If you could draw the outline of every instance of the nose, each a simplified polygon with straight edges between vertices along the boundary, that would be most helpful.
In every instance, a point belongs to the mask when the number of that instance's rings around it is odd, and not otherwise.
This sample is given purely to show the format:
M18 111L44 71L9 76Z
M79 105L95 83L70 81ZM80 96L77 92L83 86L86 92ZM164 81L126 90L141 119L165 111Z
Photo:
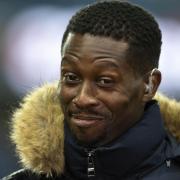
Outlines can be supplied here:
M93 87L93 85L89 82L84 82L79 89L78 93L77 94L73 100L73 102L77 107L82 108L88 108L93 106L97 106L99 103L98 99L96 97L97 94L96 93L95 87Z

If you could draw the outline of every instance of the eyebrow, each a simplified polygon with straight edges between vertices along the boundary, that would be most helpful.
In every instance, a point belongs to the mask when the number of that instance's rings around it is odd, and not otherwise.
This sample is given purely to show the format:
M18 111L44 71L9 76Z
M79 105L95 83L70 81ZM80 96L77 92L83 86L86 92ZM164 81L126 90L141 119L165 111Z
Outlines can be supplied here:
M97 65L95 66L106 67L117 68L115 69L119 68L119 64L112 60L110 61L103 60L100 60L93 62Z
M79 61L78 59L73 58L63 57L61 60L61 65L65 63L69 63L67 64L71 63L75 63Z
M93 64L93 62L96 66L108 68L106 67L111 68L119 69L120 65L114 60L111 60L108 58L110 60L106 61L108 60L104 60L107 58L103 58L101 59L97 59L91 63ZM80 62L80 60L75 58L73 58L63 57L61 61L61 65L65 64L64 63L70 64L74 63L72 64L77 64L75 63Z

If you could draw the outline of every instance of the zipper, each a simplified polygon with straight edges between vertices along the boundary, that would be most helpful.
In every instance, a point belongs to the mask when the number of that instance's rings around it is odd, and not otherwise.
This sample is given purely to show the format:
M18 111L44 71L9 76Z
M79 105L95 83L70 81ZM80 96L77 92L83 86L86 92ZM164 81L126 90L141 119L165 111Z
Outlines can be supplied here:
M87 172L88 178L95 177L96 174L95 169L94 158L95 150L89 150L91 151L86 150L87 154L87 161L88 165L87 168Z

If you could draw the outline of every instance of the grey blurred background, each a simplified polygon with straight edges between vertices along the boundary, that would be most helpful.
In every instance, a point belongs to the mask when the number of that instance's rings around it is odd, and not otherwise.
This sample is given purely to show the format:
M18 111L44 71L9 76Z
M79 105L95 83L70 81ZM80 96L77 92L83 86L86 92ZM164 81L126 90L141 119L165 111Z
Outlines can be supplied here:
M14 147L10 142L9 137L10 125L10 118L12 113L24 95L35 87L39 86L45 82L50 82L59 79L60 53L60 48L62 35L68 21L75 11L81 7L95 1L91 0L25 0L0 0L0 178L20 168L17 158L14 151ZM131 2L141 5L153 13L153 14L157 19L163 32L163 41L162 52L160 62L160 69L162 73L163 80L159 90L164 93L173 98L180 99L180 44L180 0L148 0L144 1L132 0Z

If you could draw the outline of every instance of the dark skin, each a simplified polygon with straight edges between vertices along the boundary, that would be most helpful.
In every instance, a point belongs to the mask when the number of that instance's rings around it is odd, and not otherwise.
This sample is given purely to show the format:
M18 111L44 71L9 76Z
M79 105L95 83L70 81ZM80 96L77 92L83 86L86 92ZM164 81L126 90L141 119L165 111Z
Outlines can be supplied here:
M88 146L101 146L115 139L130 128L139 120L143 113L146 102L152 99L157 89L161 79L160 73L159 71L153 74L153 89L151 93L147 93L145 90L145 86L148 82L148 80L134 71L126 62L126 54L128 47L128 43L121 41L116 41L110 38L92 36L87 34L83 35L75 34L69 34L67 39L63 47L62 52L61 79L60 100L63 112L68 125L78 141L83 145Z

